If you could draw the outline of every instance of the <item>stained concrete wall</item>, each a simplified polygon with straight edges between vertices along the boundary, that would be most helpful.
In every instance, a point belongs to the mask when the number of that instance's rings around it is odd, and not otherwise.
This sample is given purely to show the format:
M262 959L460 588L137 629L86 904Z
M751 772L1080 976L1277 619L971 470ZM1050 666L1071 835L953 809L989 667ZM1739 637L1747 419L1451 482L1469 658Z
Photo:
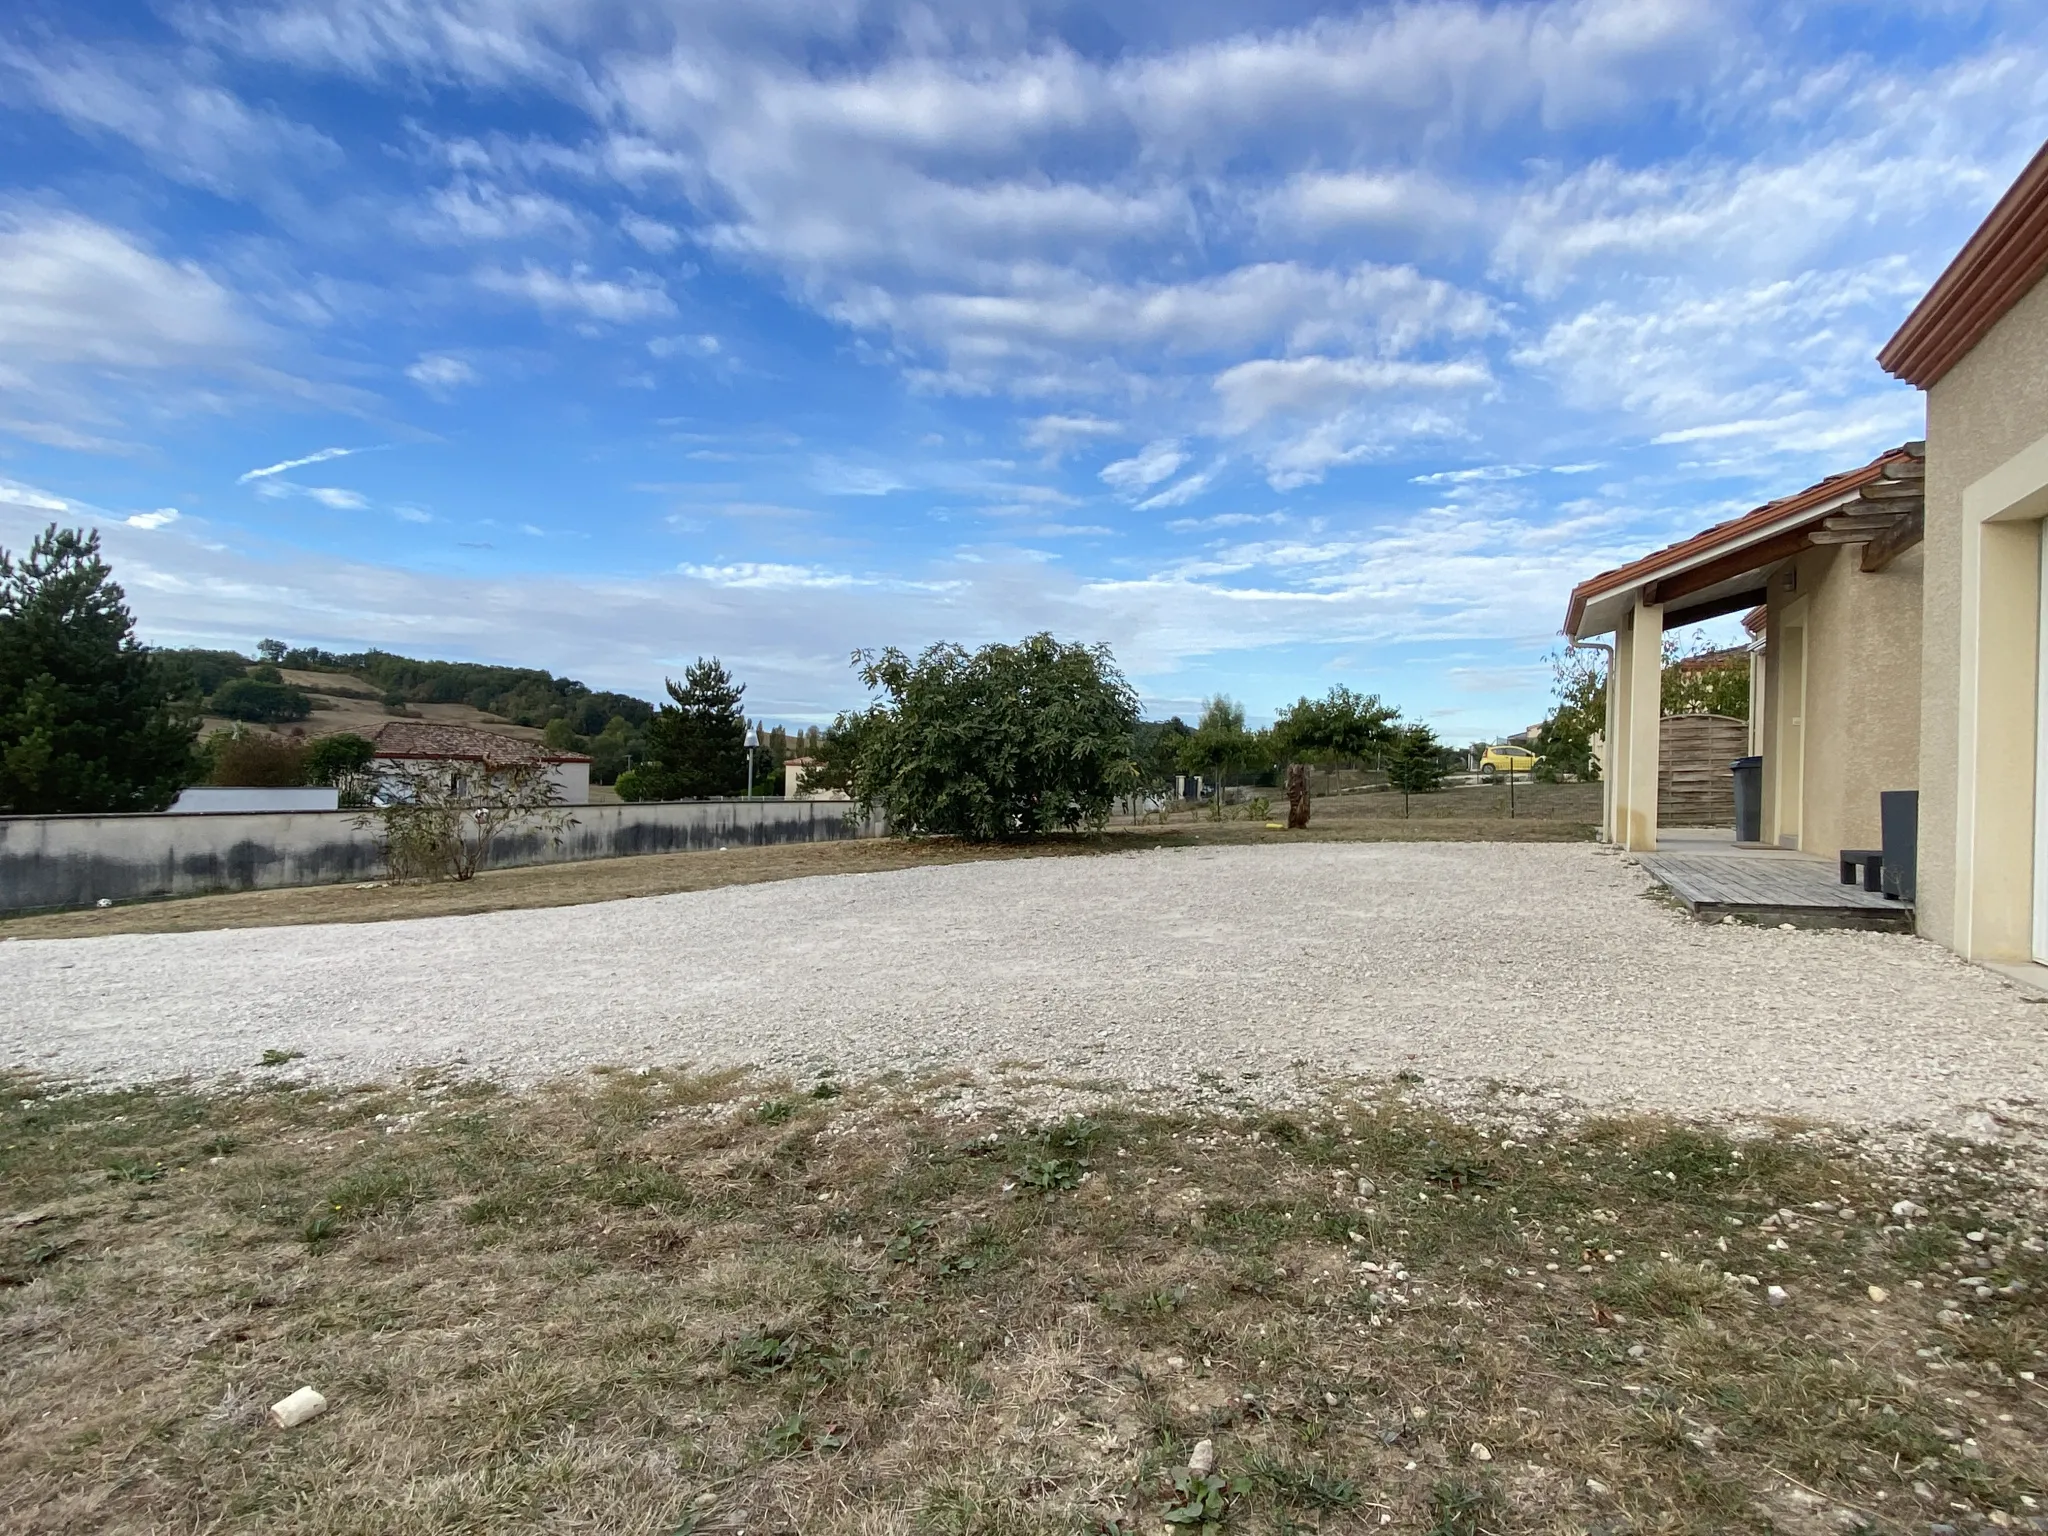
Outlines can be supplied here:
M2048 282L2042 282L2024 298L1927 394L1928 461L1921 667L1920 822L1917 918L1918 932L1944 944L1977 953L1957 932L1959 703L1962 670L1964 490L2048 435ZM1978 829L1978 833L2030 852L2034 840L2030 804L2012 825ZM2025 910L1984 914L2002 931L2000 947L2024 955ZM2031 769L2033 752L2024 742L2015 755L2015 769ZM2031 733L2031 710L2022 723Z
M0 912L228 891L380 879L385 872L377 827L357 811L0 817ZM488 867L497 868L653 853L845 839L873 835L877 828L850 820L844 802L731 799L579 806L573 823L560 834L508 831L494 842Z

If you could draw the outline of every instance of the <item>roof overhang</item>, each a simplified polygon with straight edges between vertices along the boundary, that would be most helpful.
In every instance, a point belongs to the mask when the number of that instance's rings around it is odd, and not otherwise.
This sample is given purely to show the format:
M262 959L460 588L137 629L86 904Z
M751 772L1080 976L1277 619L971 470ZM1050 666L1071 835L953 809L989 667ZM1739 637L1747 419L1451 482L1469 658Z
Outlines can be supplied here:
M1769 578L1782 564L1816 543L1865 543L1864 570L1875 570L1918 538L1924 515L1919 493L1924 473L1924 444L1912 443L1894 449L1855 471L1839 475L1580 584L1572 594L1563 633L1573 641L1616 630L1638 602L1662 605L1667 629L1753 608L1763 602Z
M2048 145L2044 145L1877 357L1885 371L1924 390L1931 387L1978 344L1993 326L2048 273Z

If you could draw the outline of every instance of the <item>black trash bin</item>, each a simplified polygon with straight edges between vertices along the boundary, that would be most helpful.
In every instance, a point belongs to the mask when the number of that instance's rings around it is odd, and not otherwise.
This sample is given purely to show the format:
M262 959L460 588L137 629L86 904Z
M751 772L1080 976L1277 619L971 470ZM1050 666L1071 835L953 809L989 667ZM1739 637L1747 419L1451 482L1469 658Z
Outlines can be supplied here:
M1734 760L1731 764L1733 779L1736 841L1740 843L1756 843L1761 841L1762 789L1762 771L1764 760L1762 756L1748 756Z
M1885 896L1910 904L1917 900L1918 792L1913 790L1880 792L1880 813L1882 852L1881 883Z

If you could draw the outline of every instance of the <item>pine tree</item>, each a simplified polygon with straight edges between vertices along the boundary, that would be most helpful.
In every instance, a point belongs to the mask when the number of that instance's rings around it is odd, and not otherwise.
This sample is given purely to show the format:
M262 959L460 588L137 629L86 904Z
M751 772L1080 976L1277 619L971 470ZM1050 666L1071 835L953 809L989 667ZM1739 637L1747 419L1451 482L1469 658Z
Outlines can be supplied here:
M668 679L665 687L673 703L659 709L647 728L648 760L635 771L639 798L678 799L739 794L746 780L745 749L746 719L741 707L744 685L737 684L716 658L700 659L687 669L683 685Z
M170 679L136 640L124 593L101 556L98 531L60 530L52 523L19 561L0 549L0 814L27 814L161 810L190 779L196 721L171 698Z
M1403 793L1404 817L1408 815L1410 794L1433 793L1440 789L1444 775L1441 746L1431 728L1421 723L1397 726L1386 759L1386 770L1390 786Z

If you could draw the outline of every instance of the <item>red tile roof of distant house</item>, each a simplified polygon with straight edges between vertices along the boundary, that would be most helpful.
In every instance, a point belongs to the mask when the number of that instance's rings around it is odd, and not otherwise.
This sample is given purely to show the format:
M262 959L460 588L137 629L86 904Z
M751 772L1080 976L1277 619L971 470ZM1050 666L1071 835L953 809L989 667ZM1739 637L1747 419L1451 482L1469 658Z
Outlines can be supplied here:
M468 761L507 766L528 763L590 762L584 754L556 752L535 741L498 734L464 726L412 721L391 721L380 728L372 740L377 758L443 761Z

